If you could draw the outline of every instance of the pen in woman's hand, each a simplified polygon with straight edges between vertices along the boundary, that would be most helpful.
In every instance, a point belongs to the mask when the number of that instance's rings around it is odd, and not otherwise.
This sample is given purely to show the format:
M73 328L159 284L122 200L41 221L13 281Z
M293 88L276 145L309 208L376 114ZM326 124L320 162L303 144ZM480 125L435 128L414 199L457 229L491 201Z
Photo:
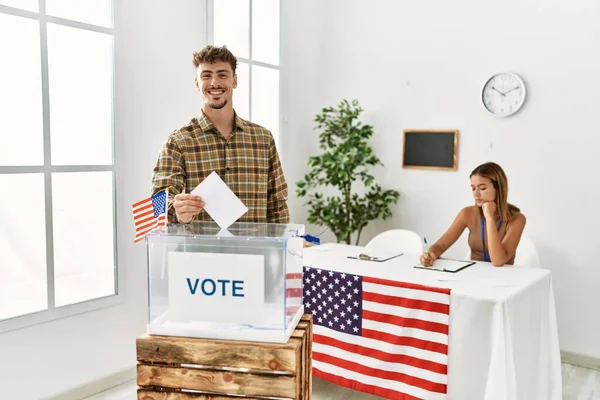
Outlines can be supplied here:
M426 267L431 266L433 265L433 261L430 254L429 253L429 248L428 243L426 237L424 237L424 243L425 247L424 248L424 252L420 259L421 264Z

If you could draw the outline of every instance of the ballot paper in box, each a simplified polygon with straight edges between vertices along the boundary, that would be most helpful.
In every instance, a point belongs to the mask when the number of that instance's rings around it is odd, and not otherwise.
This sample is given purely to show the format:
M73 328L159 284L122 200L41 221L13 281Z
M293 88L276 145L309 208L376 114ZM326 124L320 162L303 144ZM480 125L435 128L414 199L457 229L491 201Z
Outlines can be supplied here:
M149 317L148 334L281 343L287 342L304 311L302 300L302 258L304 226L292 224L250 223L236 222L224 231L216 223L207 221L188 224L174 224L147 234L146 239L148 258Z

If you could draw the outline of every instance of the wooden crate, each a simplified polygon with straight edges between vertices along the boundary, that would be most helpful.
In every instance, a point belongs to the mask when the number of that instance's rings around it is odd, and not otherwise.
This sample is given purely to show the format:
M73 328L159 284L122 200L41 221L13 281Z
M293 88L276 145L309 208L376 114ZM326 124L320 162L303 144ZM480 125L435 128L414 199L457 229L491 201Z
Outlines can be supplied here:
M305 314L302 318L289 341L285 344L249 342L148 335L137 338L137 368L138 400L224 400L241 399L250 400L272 397L288 398L296 400L310 400L312 393L312 315ZM237 397L243 395L248 397Z

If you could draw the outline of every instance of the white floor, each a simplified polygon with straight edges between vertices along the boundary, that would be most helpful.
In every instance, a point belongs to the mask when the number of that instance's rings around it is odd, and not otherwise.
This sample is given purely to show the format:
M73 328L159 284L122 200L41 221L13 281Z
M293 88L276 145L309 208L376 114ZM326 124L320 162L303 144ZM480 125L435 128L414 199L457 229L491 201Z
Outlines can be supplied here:
M588 369L567 364L562 364L563 388L563 400L600 400L600 371ZM379 399L379 397L368 395L331 384L315 377L313 387L313 400L368 400ZM136 396L137 388L136 382L133 380L116 387L87 398L86 400L134 400L138 398Z

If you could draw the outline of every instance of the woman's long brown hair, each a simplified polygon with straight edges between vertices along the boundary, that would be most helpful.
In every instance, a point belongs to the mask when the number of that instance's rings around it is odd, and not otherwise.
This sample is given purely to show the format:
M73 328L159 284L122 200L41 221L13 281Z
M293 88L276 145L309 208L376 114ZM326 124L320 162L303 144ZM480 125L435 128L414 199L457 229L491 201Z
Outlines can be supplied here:
M480 165L473 170L470 176L477 175L490 179L496 191L496 200L495 200L499 216L504 223L508 223L516 213L520 211L520 209L512 204L508 203L508 181L504 171L497 163L489 162Z

